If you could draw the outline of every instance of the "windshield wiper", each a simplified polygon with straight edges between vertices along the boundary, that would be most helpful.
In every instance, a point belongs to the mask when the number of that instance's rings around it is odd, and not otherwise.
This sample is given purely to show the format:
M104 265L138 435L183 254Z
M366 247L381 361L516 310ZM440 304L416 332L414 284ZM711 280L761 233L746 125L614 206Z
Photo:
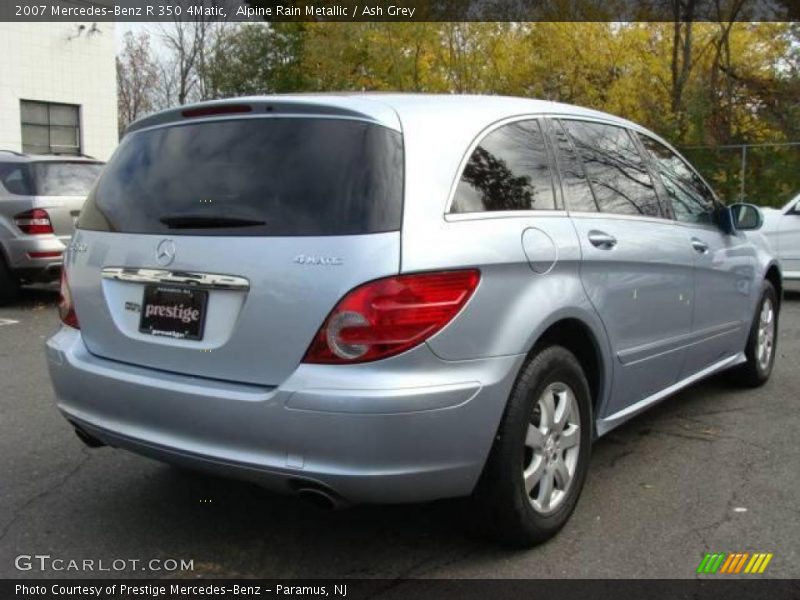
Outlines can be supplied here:
M161 217L160 222L171 229L200 229L223 228L248 227L253 227L265 225L265 221L233 217L215 216L191 215Z

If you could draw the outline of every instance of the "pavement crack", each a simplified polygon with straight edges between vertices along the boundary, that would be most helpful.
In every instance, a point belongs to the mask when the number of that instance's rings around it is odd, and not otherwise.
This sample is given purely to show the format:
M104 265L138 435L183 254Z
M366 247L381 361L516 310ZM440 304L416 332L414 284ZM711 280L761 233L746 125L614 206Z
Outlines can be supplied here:
M696 534L700 539L706 551L709 551L710 546L707 539L706 540L705 532L716 529L728 522L732 521L734 515L733 510L736 500L736 490L733 488L724 508L722 516L716 519L709 524L701 526L690 528L690 532Z
M400 572L397 576L388 581L386 585L381 587L366 597L369 599L380 597L388 592L408 583L413 583L415 579L419 579L437 569L449 566L467 557L480 551L482 547L478 543L464 551L453 554L443 560L431 564L431 557L426 557L416 562ZM422 567L429 564L429 566L417 572Z
M716 441L721 438L714 436L686 433L657 429L652 429L653 434L675 437L697 441L710 442Z
M20 507L13 511L10 519L5 523L0 531L0 541L2 541L16 523L32 505L64 486L91 458L86 449L82 449L83 458L59 480L26 500Z
M734 413L747 413L752 412L750 407L739 407L735 408L728 408L717 410L691 413L679 418L684 418L688 420L698 420L694 417L697 417L723 415Z
M614 468L619 461L635 453L632 449L625 449L611 457L611 458L607 466L609 468Z

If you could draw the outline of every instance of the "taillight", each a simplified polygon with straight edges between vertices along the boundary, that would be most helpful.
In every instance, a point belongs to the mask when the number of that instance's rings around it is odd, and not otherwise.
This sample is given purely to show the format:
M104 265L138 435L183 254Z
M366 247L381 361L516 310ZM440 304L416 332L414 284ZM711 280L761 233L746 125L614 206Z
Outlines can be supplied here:
M30 234L53 234L53 228L48 213L42 209L34 209L15 215L14 220L16 225L23 233Z
M38 252L29 252L27 253L29 257L34 259L55 258L60 258L62 255L62 251L40 251Z
M66 267L63 267L61 271L60 294L58 306L60 319L65 324L76 329L80 328L71 295L66 274Z
M421 343L440 330L451 321L466 303L478 285L481 273L477 270L459 270L394 276L374 281L355 288L337 304L316 335L304 358L305 363L346 364L372 361L396 355Z

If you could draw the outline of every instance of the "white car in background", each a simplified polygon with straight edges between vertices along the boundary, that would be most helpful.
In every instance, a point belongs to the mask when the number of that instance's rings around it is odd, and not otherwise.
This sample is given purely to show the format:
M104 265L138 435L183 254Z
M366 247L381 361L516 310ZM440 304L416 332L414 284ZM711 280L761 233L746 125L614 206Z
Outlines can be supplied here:
M800 193L780 209L762 208L764 223L761 231L767 238L775 254L779 259L782 266L784 280L800 280Z

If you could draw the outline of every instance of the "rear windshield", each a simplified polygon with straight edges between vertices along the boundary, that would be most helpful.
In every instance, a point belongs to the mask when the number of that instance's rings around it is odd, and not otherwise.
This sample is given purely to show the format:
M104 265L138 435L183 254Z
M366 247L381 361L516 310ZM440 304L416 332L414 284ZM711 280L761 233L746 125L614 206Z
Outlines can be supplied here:
M87 196L104 166L100 163L74 162L53 162L49 161L32 164L34 185L37 195L50 196Z
M403 154L401 134L383 127L354 120L311 118L260 118L185 124L137 132L125 137L84 207L78 226L83 229L137 233L181 235L272 235L276 236L361 234L400 230L402 206Z

